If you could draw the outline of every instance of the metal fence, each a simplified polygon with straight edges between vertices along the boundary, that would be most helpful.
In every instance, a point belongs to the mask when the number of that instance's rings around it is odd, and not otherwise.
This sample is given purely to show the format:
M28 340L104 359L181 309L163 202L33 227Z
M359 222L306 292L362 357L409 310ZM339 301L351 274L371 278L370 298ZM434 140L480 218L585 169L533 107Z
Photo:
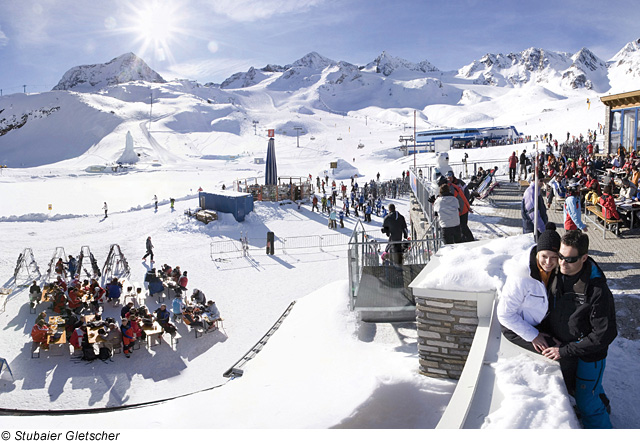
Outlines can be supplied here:
M365 305L375 309L396 308L404 304L415 304L408 285L429 261L431 257L440 247L443 241L438 237L426 237L422 239L397 242L390 242L364 230L362 224L358 222L349 242L348 260L349 264L350 306L352 310ZM405 251L402 255L402 266L391 263L389 259L382 259L382 252L390 250L396 245L403 246ZM374 278L363 278L363 274ZM359 303L358 298L365 301Z

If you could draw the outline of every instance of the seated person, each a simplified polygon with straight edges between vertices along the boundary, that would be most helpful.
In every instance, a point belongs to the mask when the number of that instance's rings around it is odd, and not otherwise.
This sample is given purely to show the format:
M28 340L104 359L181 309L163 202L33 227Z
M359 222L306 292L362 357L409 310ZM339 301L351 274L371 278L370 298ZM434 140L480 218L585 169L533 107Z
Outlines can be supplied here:
M148 284L149 295L153 296L154 294L161 293L165 289L163 284L160 278L156 274L156 269L150 269L145 276L145 280Z
M176 331L175 326L170 323L170 311L166 308L166 304L162 304L155 312L156 316L156 319L163 329L163 333L166 332L170 333L171 335L175 335Z
M101 288L98 284L93 289L93 297L91 302L93 310L96 313L100 312L102 303L103 305L107 300L106 293L105 289Z
M76 350L82 349L82 345L83 341L87 338L87 331L86 326L79 322L73 332L69 340L70 343L74 348Z
M67 285L67 283L61 278L63 277L58 276L56 281L55 284L64 292L66 292L68 288Z
M56 314L61 314L67 310L67 298L63 291L56 287L54 294L52 309Z
M182 275L178 280L178 288L180 293L186 292L187 288L188 280L187 275L187 271L184 271Z
M603 190L603 193L600 198L599 203L602 207L602 213L605 219L612 220L620 220L620 216L617 210L615 200L611 193L612 191L611 185L606 185Z
M206 307L204 311L212 321L214 321L222 318L219 311L213 300L209 300Z
M113 352L114 347L119 347L122 342L122 336L119 328L116 322L112 322L107 325L106 335L103 337L105 346L106 346Z
M134 334L136 339L146 339L146 334L142 328L140 322L140 320L138 316L134 314L132 314L129 318L131 326L131 328Z
M44 320L40 319L32 328L31 335L33 342L39 345L44 349L48 349L48 336L50 332L49 326L45 324Z
M122 291L122 285L118 282L117 278L112 278L114 279L110 283L106 285L107 299L114 302L118 301L121 295Z
M619 196L621 201L630 200L637 194L638 190L637 186L632 183L628 178L622 178L622 186L620 190L620 194Z
M171 279L177 283L182 273L181 269L180 271L180 266L176 266L172 271L170 275Z
M205 325L202 320L201 316L195 313L193 307L187 306L183 314L183 320L186 325L193 327L200 327L205 328ZM207 323L206 328L210 327Z
M131 310L134 308L134 302L131 301L122 307L121 312L121 318L129 318Z
M68 293L68 305L69 309L77 313L83 308L84 304L82 300L81 295L77 289L73 286L70 286Z
M176 319L181 317L186 305L185 304L180 294L177 294L172 303L173 320L175 321Z
M206 302L206 298L204 293L198 289L196 289L198 288L194 289L191 298L192 302L193 302L199 305L205 306Z
M32 309L40 302L42 295L41 289L39 285L38 285L36 281L33 281L32 287L31 285L29 289L30 299L30 305Z

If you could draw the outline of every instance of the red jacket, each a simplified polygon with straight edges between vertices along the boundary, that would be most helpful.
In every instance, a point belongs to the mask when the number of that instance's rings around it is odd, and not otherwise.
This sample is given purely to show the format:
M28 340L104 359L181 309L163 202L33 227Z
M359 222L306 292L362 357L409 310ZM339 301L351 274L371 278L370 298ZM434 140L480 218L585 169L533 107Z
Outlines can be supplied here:
M619 214L618 214L614 198L610 195L606 194L602 194L600 198L599 202L602 207L603 215L606 219L610 219L619 220L620 218Z
M462 189L457 185L449 181L449 187L453 194L458 200L462 202L462 205L459 211L460 216L464 215L468 213L470 209L470 205Z
M516 168L518 160L516 156L515 155L511 155L508 160L509 164L509 168Z
M46 343L47 341L47 333L49 330L48 326L44 325L45 326L40 326L37 324L35 324L32 329L31 334L33 341L37 343Z

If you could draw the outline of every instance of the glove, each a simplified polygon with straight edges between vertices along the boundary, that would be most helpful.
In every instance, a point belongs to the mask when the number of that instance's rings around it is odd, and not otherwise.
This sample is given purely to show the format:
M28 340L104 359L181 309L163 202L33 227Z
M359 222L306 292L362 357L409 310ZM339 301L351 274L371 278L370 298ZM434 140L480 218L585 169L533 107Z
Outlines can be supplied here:
M429 197L428 200L432 205L434 203L436 198L435 195L433 195Z

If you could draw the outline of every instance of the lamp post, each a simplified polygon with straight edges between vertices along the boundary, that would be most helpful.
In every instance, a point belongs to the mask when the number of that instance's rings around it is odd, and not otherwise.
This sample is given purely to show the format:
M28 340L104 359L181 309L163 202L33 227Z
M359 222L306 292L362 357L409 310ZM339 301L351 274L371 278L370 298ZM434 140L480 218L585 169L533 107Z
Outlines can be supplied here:
M299 131L302 130L303 130L303 128L299 126L297 126L292 129L296 130L297 134L297 147L299 147Z
M256 125L260 122L256 120L252 120L254 121L252 122L254 126L254 135L257 135L257 132Z

